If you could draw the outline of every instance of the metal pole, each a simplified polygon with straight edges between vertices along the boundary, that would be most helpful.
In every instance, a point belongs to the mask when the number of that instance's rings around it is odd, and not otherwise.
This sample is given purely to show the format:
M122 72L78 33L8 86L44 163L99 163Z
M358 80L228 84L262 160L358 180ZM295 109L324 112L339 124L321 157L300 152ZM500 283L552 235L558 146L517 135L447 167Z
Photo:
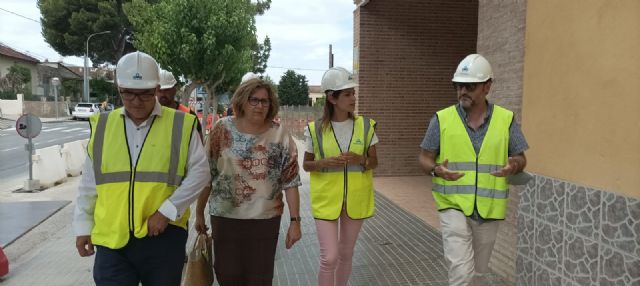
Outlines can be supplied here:
M89 41L92 37L96 35L110 33L110 31L102 31L104 32L100 32L89 35L87 38L85 45L84 67L83 92L83 96L87 103L88 101L89 103L89 83L88 79L89 75L88 66L88 47Z
M88 66L88 58L87 60L88 54L88 43L90 36L87 40L86 45L86 52L84 58L84 64L83 83L83 99L87 102L89 102L88 95L89 86L88 85L88 70L87 72Z
M32 166L33 166L32 155L33 149L31 132L32 124L31 120L31 116L27 116L27 127L28 141L28 145L27 149L28 149L29 170L29 181L33 181L33 177Z
M60 81L59 78L55 77L51 79L51 84L53 88L54 97L55 101L55 109L56 119L57 121L59 117L58 114L58 86L60 85Z

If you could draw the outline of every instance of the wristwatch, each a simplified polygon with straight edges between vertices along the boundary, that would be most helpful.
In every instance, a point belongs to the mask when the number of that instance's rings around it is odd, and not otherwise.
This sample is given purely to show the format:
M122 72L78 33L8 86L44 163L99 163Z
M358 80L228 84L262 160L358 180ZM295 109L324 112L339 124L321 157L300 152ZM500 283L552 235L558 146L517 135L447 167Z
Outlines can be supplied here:
M430 172L430 176L434 177L438 177L437 173L435 172L436 168L440 165L435 165L431 171Z
M293 222L294 221L301 222L301 217L299 216L295 216L297 217L292 217L289 219Z

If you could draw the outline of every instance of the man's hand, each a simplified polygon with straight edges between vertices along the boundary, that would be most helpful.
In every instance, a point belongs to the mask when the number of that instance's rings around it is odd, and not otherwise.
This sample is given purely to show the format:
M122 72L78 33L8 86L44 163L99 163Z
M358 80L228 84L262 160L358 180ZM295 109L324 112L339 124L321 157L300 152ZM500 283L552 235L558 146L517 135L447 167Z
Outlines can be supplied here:
M465 174L461 172L455 172L448 169L448 159L445 159L441 165L435 167L435 172L437 176L442 178L448 181L455 181L464 176Z
M163 215L163 214L158 211L156 211L148 220L148 236L152 237L157 236L163 233L167 226L169 221L169 219Z
M76 239L76 247L80 256L85 257L93 255L95 252L94 246L91 241L91 237L90 235L87 235L83 236L77 236Z
M515 174L520 170L520 165L518 160L514 157L509 157L508 160L507 165L501 169L490 173L494 176L500 177L504 177Z
M300 240L302 234L301 233L300 222L298 221L292 221L289 226L286 239L285 244L286 249L290 249L298 240Z

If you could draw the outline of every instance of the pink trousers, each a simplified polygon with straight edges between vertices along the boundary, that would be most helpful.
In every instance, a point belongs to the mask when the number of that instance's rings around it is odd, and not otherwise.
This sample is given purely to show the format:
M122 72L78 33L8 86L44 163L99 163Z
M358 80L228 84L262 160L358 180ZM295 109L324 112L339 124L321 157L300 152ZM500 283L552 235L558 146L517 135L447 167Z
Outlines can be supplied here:
M355 244L360 230L364 221L363 219L357 220L350 219L347 215L344 209L339 219L334 221L322 220L316 220L317 234L320 247L320 266L318 276L318 286L346 286L352 269L352 260Z

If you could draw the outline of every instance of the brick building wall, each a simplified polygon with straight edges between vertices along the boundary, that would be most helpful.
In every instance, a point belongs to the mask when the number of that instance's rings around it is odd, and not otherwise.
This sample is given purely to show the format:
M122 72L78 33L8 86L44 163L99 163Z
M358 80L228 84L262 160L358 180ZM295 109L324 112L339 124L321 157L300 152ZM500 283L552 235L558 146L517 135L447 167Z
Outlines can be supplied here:
M479 0L478 17L478 34L477 51L488 59L492 65L494 76L494 81L488 100L514 111L517 121L521 122L522 98L523 91L522 86L523 78L526 0L507 1L485 0ZM490 265L491 269L505 280L510 286L516 284L517 230L518 207L523 187L510 187L509 208L507 217L500 227Z
M377 176L402 176L422 174L417 163L419 148L430 119L437 111L456 102L455 94L450 81L457 64L467 54L474 52L476 48L478 7L478 1L424 0L374 0L355 10L354 21L355 68L360 86L358 91L359 97L358 110L361 115L369 116L378 121L377 134L380 139L378 154L380 164L376 171Z
M480 0L478 14L478 34L477 51L485 56L492 65L494 73L494 82L488 99L513 111L516 115L517 121L521 122L522 90L523 76L526 5L526 0L507 1L485 0Z

